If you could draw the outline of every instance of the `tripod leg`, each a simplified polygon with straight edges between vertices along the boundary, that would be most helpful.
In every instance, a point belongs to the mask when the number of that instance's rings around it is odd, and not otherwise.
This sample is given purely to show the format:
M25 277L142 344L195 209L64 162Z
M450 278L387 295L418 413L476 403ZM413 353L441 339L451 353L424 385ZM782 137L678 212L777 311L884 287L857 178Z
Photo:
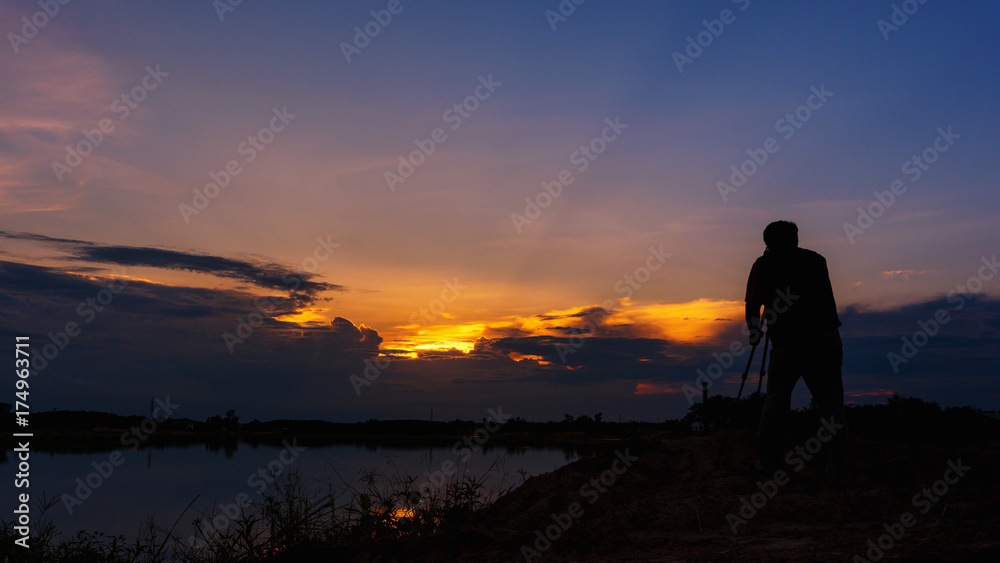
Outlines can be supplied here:
M741 397L742 393L750 368L755 353L756 345L753 345L751 351L746 367L743 373L740 387L737 399Z

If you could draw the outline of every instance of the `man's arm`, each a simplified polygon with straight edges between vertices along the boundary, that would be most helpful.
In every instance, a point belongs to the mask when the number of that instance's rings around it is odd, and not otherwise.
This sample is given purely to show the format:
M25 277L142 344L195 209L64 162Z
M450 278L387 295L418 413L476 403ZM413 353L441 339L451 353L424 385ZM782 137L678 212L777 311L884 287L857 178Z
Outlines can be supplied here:
M747 283L745 315L747 326L749 330L749 339L751 346L756 346L759 342L762 336L760 315L763 304L760 300L758 289L758 270L761 259L757 259L751 268Z
M762 336L760 316L762 304L747 301L745 309L745 314L747 326L749 330L749 341L751 346L755 346L759 343Z

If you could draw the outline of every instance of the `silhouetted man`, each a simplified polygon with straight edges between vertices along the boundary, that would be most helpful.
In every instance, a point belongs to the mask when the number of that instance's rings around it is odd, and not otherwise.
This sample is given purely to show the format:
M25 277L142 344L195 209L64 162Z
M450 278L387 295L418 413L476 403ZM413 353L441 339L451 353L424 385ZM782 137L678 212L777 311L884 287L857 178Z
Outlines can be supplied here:
M798 229L794 222L778 221L768 225L762 234L767 249L754 263L748 279L746 298L746 320L750 333L750 345L757 345L761 338L762 318L772 347L765 400L758 436L759 469L769 473L783 466L787 452L785 440L790 411L791 394L800 377L804 379L822 418L828 422L817 430L823 449L829 448L832 457L826 475L830 484L843 485L847 477L847 430L843 398L842 366L843 350L839 330L840 323L825 258L816 252L798 247Z

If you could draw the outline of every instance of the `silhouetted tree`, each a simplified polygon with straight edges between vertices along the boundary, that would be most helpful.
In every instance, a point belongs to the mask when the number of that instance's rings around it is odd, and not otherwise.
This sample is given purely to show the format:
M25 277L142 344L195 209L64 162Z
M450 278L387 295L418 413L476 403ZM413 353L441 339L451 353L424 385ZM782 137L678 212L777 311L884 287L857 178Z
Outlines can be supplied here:
M235 415L235 411L231 409L226 412L226 417L216 415L206 418L206 424L210 430L217 431L235 431L239 429L239 417Z
M690 406L688 414L681 420L682 426L685 430L689 429L694 422L702 422L706 429L719 430L725 428L742 428L755 430L759 422L764 396L759 393L753 393L741 399L722 395L716 395L709 398L707 403L696 403Z
M235 415L235 411L231 409L227 411L225 419L223 421L223 427L230 430L237 430L239 427L239 417Z

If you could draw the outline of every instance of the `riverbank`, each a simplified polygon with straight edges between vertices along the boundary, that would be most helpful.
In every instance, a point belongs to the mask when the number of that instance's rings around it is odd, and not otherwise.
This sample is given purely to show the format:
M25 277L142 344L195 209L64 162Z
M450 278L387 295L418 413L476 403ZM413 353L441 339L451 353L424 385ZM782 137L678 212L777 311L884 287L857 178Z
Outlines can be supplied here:
M737 430L703 436L651 433L634 442L605 448L600 454L531 479L484 510L475 524L428 536L362 546L305 545L274 555L271 563L325 561L660 561L873 561L883 558L922 561L972 561L1000 553L1000 518L995 510L1000 492L995 476L1000 464L1000 443L997 439L953 444L888 443L856 436L851 445L853 476L846 489L826 485L821 455L798 471L788 469L789 481L756 474L751 469L755 456L753 432Z
M360 483L332 495L309 496L295 473L288 473L241 514L225 515L224 532L183 539L166 523L150 526L148 535L126 541L88 530L70 538L45 525L32 530L33 552L27 561L77 561L83 556L115 562L156 562L263 561L271 563L323 561L714 561L718 560L871 561L892 558L933 561L980 560L1000 552L1000 517L995 512L1000 486L994 478L1000 465L1000 422L995 415L968 408L943 409L919 399L892 397L887 404L849 407L851 474L847 487L828 484L824 471L830 437L844 430L808 410L792 412L789 456L780 473L754 473L756 419L762 397L754 394L742 400L719 396L694 407L682 427L694 419L707 422L709 433L589 424L586 429L535 435L533 439L581 440L591 452L560 468L499 489L487 487L480 475L452 472L428 489L417 477L375 469L365 472ZM521 431L491 433L489 443L530 439ZM220 522L220 508L205 514L184 513L177 519ZM465 438L475 437L474 423L459 421ZM248 436L234 433L226 438L237 443Z

